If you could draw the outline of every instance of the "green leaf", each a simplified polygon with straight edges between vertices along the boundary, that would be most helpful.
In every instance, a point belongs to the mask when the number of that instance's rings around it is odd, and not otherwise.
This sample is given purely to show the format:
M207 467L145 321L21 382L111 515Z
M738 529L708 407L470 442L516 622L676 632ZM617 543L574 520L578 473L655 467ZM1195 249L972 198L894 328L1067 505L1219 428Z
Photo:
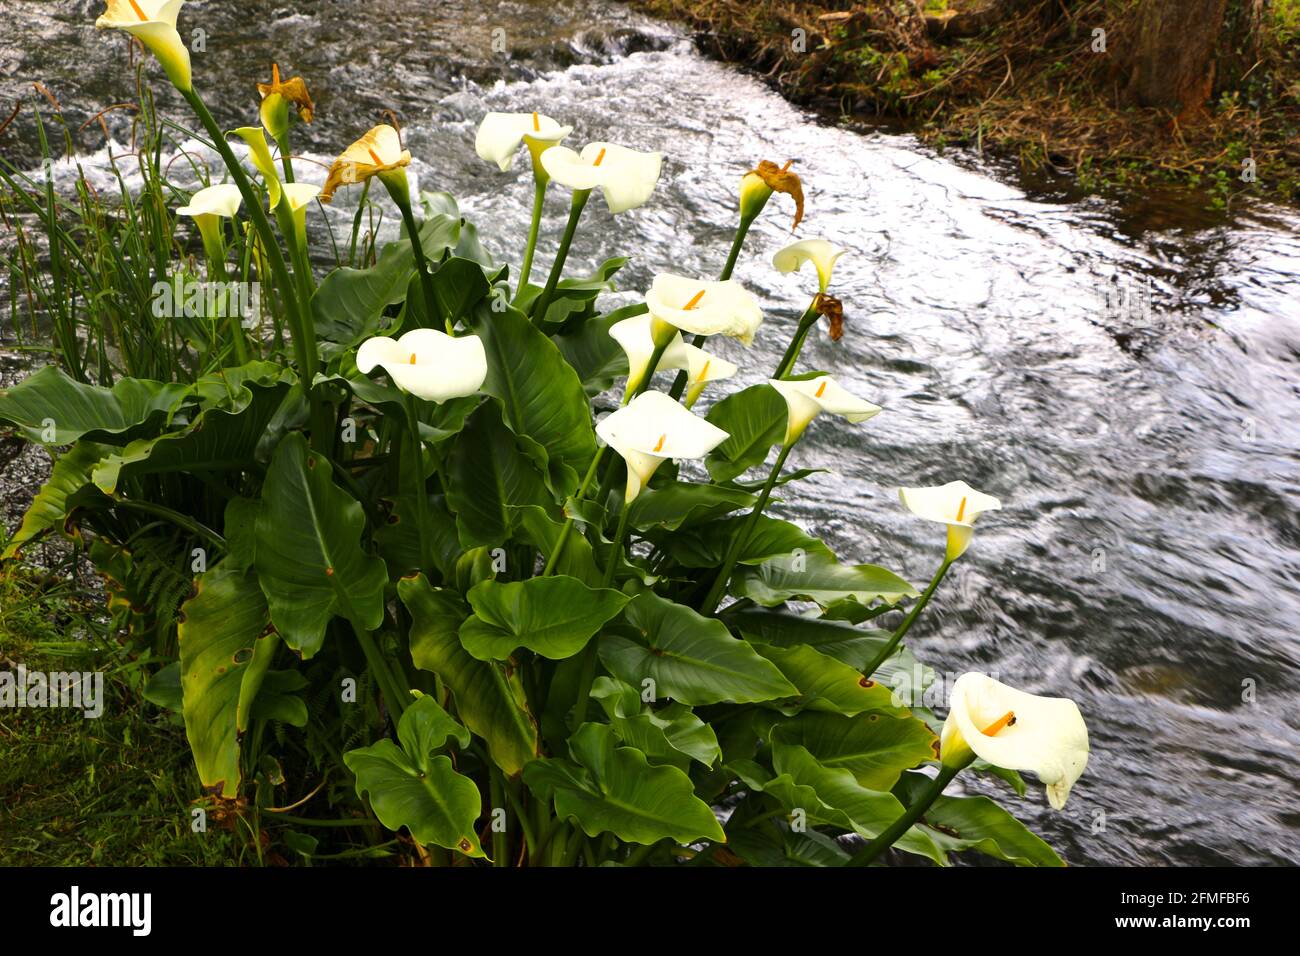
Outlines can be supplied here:
M752 866L761 867L836 867L844 865L851 857L831 838L815 830L808 830L801 833L793 832L787 825L770 828L746 827L742 825L728 830L728 848Z
M671 531L701 523L741 509L753 507L757 500L756 496L717 485L672 481L643 491L633 503L629 521L634 528L643 529L657 526Z
M84 437L103 444L123 445L143 435L157 432L190 393L188 385L127 378L119 380L111 389L77 382L55 365L47 365L13 388L0 390L0 422L10 422L30 441L47 445L68 445Z
M871 711L899 714L907 714L906 709L895 705L891 690L884 685L869 679L852 667L806 646L782 647L755 644L756 652L774 663L786 679L799 690L795 708L823 711L851 716Z
M775 742L772 748L774 776L751 762L739 762L734 768L749 787L768 793L790 812L802 810L809 824L834 826L871 839L887 828L906 811L903 805L892 793L876 791L860 786L847 770L824 768L803 747ZM895 845L900 849L926 857L940 865L947 863L944 854L929 836L914 826Z
M9 560L19 556L23 547L52 530L62 533L69 511L69 498L89 483L96 464L114 450L111 446L82 441L57 458L49 477L36 495L24 516L21 524L0 555L0 560Z
M585 473L596 447L588 400L580 380L551 340L534 326L524 314L513 308L498 312L480 304L473 329L483 341L489 367L483 390L501 403L504 423L518 436L526 453L539 465L558 499L573 493L577 487L579 474Z
M374 540L379 553L388 566L390 578L403 577L415 571L424 563L425 557L421 555L418 526L415 518L417 501L413 495L399 495L394 500L380 499L387 515L384 523L374 531ZM457 561L463 553L455 519L448 509L443 495L429 495L427 512L434 564L444 576L453 575Z
M892 631L877 629L861 629L842 623L758 608L747 608L740 611L723 613L722 618L755 644L771 644L781 647L807 646L861 671L874 661L892 637ZM902 646L870 676L877 682L891 689L897 706L921 706L935 676L933 669L920 663L907 646Z
M609 333L611 327L622 320L646 313L648 307L643 303L638 303L583 322L572 333L553 336L553 340L568 363L574 368L588 395L593 397L611 388L615 380L628 375L628 362L623 349Z
M593 587L602 585L603 574L596 564L590 542L575 527L570 528L563 548L553 570L555 574L574 577ZM520 539L538 550L549 561L563 533L564 524L550 517L542 507L526 506L514 509Z
M507 775L513 776L537 756L539 745L537 726L529 711L518 673L508 676L499 664L474 659L460 644L458 630L471 611L454 592L432 588L422 575L398 582L398 595L412 617L410 652L417 667L438 675L452 692L459 717L472 732L485 740L492 759Z
M458 634L468 653L481 660L505 660L521 645L551 660L565 659L579 652L605 623L619 614L630 599L618 591L609 588L593 589L574 577L552 576L507 583L484 581L470 590L467 597L475 613L462 624Z
M364 552L360 546L365 520L360 503L333 483L329 461L310 451L301 433L292 433L281 442L265 480L262 505L257 515L255 564L274 624L287 643L307 660L320 650L329 621L339 614L356 626L371 632L383 622L384 590L388 577L383 561Z
M746 597L765 607L772 607L793 600L813 601L824 606L835 601L851 597L866 605L878 599L892 606L904 597L919 597L918 592L906 581L887 569L871 565L843 565L827 552L815 551L806 555L774 559L755 567L739 568L730 585L731 592L738 597Z
M798 692L771 663L759 656L749 644L733 637L722 622L702 616L689 608L676 604L647 591L633 600L624 611L627 621L639 634L635 640L613 633L604 634L599 643L600 658L610 672L628 684L639 687L646 678L653 680L655 696L670 698L691 706L729 701L739 703L764 701L795 696Z
M238 795L241 780L239 739L248 726L248 714L279 639L270 633L267 607L255 576L220 564L199 577L197 593L182 606L182 619L178 629L184 716L186 731L202 785L229 799Z
M873 713L861 718L852 718L836 714L808 712L778 724L773 729L773 739L805 747L823 767L848 770L859 784L872 790L887 791L893 789L902 771L938 758L938 739L924 722L914 717L895 717Z
M456 322L472 308L489 295L491 290L482 265L472 260L453 256L439 263L431 277L437 313L449 321Z
M670 764L687 772L693 759L707 767L712 767L721 757L721 750L713 728L706 724L685 705L675 701L657 709L642 701L638 689L615 679L600 676L593 684L591 696L599 701L617 735L623 743L644 752L651 764Z
M634 748L617 746L613 730L607 725L587 723L579 727L569 739L570 754L577 766L561 770L546 766L563 762L553 760L539 761L525 769L524 778L531 788L553 796L558 817L576 820L588 837L608 832L625 842L650 845L668 837L683 845L703 838L725 843L726 836L709 806L695 796L689 776L673 766L650 766L644 754Z
M194 473L232 471L248 468L254 464L261 439L284 401L290 386L282 381L270 386L255 384L247 392L248 398L229 407L214 406L205 409L184 429L152 438L135 440L117 454L109 456L94 469L93 480L105 494L114 494L123 479L133 479L145 475L176 472Z
M772 447L783 439L787 421L787 405L778 392L768 384L762 383L732 394L715 404L706 415L707 420L731 436L706 457L706 467L715 481L728 481L737 477L750 468L763 463Z
M431 697L421 696L402 716L398 731L401 748L388 739L344 753L344 762L355 775L357 796L364 798L368 792L376 817L391 831L406 827L418 843L454 849L472 858L484 857L474 826L481 809L481 795L472 780L456 772L449 757L432 753L443 748L448 738L455 737L468 741L466 733Z
M737 559L739 565L756 565L780 557L802 554L806 556L814 553L832 556L823 541L809 535L797 526L782 520L760 515ZM674 535L667 540L666 548L674 559L689 568L717 568L723 563L731 544L749 519L748 514L706 524L694 529L690 533Z
M463 548L495 547L507 541L515 531L516 507L534 505L555 512L554 501L532 459L520 450L516 436L503 423L499 406L487 401L471 417L462 435L454 444L448 463L447 503L455 518Z
M590 276L561 279L549 303L546 316L538 323L549 333L568 325L575 325L594 316L596 298L603 292L616 291L612 278L628 261L625 257L615 257L604 261ZM543 291L542 287L526 284L516 299L513 306L530 316L534 311L537 299Z
M181 661L174 661L155 673L149 680L142 695L144 699L163 709L183 715L183 693L181 683Z
M323 341L349 346L378 333L384 326L384 309L404 300L411 280L415 273L414 257L409 240L404 237L384 246L375 265L366 269L338 268L325 277L312 297L311 306L318 337ZM459 214L448 211L432 214L419 226L422 247L429 261L438 262L447 249L456 247L462 224Z
M940 796L927 811L920 826L944 851L960 852L970 849L1019 866L1039 866L1060 867L1066 865L1051 847L995 802L985 797L954 797ZM911 801L929 781L918 773L904 774L898 790Z

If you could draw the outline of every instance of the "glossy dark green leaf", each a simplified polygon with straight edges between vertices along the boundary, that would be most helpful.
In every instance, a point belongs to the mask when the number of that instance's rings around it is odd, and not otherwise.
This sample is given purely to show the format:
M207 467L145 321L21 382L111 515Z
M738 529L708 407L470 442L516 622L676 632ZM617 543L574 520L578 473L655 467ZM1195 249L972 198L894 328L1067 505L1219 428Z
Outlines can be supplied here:
M137 438L159 432L191 391L187 385L126 378L118 381L111 389L77 382L55 365L47 365L13 388L0 389L0 421L12 424L30 441L47 445L67 445L83 438L109 445L124 445Z
M814 551L805 555L773 559L755 567L741 567L733 577L729 590L738 597L746 597L765 607L772 607L793 600L813 601L823 605L851 596L865 605L880 600L891 605L906 597L918 597L918 592L906 581L887 569L871 565L842 565L829 553Z
M569 739L570 754L576 767L561 773L546 765L557 761L540 761L525 769L525 781L553 797L557 815L563 819L573 818L589 837L608 832L626 843L652 844L668 837L683 845L703 838L723 842L726 836L709 806L695 796L689 776L672 766L651 766L642 752L630 747L618 746L615 734L608 725L585 723Z
M798 689L797 700L791 702L790 709L821 711L852 716L870 711L894 714L906 714L906 709L896 706L891 688L867 678L854 668L834 658L806 646L782 647L758 644L753 646L758 653L776 665L784 677Z
M621 321L644 313L648 310L643 302L583 322L572 333L555 335L553 340L568 363L575 369L588 395L595 396L609 389L617 379L628 375L627 357L621 346L609 333L611 327Z
M601 677L594 682L591 693L593 698L599 701L620 741L643 752L651 764L670 764L687 772L693 759L706 767L712 767L722 756L714 729L704 722L686 705L676 702L656 707L642 700L638 689L613 678Z
M461 544L466 548L495 547L507 541L515 531L516 507L534 505L556 514L558 510L533 459L521 451L516 435L502 423L500 406L488 401L472 415L462 435L454 444L447 463L447 504L456 518Z
M957 797L941 796L927 810L919 826L942 850L956 852L971 850L1021 866L1059 867L1066 865L1051 847L995 802L985 797ZM917 773L905 774L898 790L910 801L926 786L927 780Z
M691 706L729 701L739 703L773 700L797 695L797 689L781 676L781 672L745 642L734 638L722 623L646 591L633 600L625 610L626 621L639 636L635 639L612 633L602 636L599 647L601 660L613 675L637 688L647 679L653 680L657 698L669 698Z
M787 405L778 392L764 382L729 395L711 408L706 417L709 422L727 432L730 437L720 444L706 459L706 466L715 481L726 481L736 478L750 468L764 463L771 448L782 441L787 423Z
M482 660L506 660L521 646L553 661L568 658L579 652L605 623L619 614L630 599L620 592L609 588L592 589L574 577L550 576L511 582L484 581L470 590L467 597L475 612L459 629L460 642L470 654Z
M116 450L111 446L82 441L57 458L49 477L42 486L27 509L20 526L9 540L0 556L0 560L8 560L19 556L24 546L52 531L62 533L69 511L69 498L90 483L93 470L99 462Z
M512 308L499 312L480 304L472 330L482 338L488 361L488 372L483 391L500 401L504 423L519 437L523 449L543 471L557 499L573 493L597 449L587 396L577 374L560 353L556 345L520 312Z
M308 450L302 434L294 433L283 439L267 475L256 523L256 569L274 624L288 645L308 659L320 649L329 621L337 615L368 631L378 628L384 617L384 590L388 577L383 560L366 554L360 545L365 519L360 503L334 484L329 461Z
M398 582L398 595L411 615L410 650L415 666L438 675L452 692L459 717L472 732L486 741L491 759L509 776L513 776L538 755L539 744L537 726L529 710L518 673L510 675L497 663L477 660L464 650L458 636L459 628L472 612L455 592L431 587L422 575Z
M914 717L897 717L873 712L856 718L827 713L808 712L780 723L773 730L773 739L804 746L823 767L848 770L859 784L872 790L889 791L896 784L901 772L938 758L938 738L922 721Z
M717 485L672 481L643 491L633 503L630 519L631 526L642 529L657 527L672 531L685 527L690 527L754 505L758 499L754 495Z
M829 549L818 539L809 535L792 523L760 514L737 557L738 565L755 565L781 557L814 554L830 555ZM668 538L665 546L674 559L685 566L695 568L715 568L722 564L733 542L748 523L748 514L708 523Z
M447 755L434 755L450 737L469 738L432 697L422 696L406 709L399 724L400 748L389 739L344 753L344 762L356 776L356 790L359 798L368 795L376 816L391 831L406 827L417 843L455 849L471 858L484 856L474 827L481 810L481 797L474 781L458 773Z

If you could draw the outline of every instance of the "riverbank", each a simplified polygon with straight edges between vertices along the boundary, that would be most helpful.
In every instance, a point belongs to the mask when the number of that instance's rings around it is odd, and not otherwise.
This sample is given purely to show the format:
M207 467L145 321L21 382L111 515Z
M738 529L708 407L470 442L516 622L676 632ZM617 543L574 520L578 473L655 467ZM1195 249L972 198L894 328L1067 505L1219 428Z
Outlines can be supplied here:
M901 122L932 146L958 145L1015 157L1026 170L1052 170L1070 176L1088 192L1172 184L1206 191L1212 206L1225 205L1244 195L1300 203L1300 0L1275 0L1270 4L1229 4L1228 37L1220 41L1213 69L1216 78L1202 106L1181 112L1128 105L1124 54L1136 32L1133 0L870 0L860 3L791 3L784 0L633 0L633 5L657 15L686 21L707 53L752 68L794 101L838 112L848 120ZM1255 18L1246 24L1238 6L1253 6Z

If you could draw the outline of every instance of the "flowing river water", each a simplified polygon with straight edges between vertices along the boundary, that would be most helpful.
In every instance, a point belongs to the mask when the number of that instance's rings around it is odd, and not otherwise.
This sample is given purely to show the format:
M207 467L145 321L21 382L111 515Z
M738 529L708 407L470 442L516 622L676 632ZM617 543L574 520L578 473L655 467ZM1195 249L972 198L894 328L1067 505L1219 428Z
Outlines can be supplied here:
M938 156L904 134L846 128L792 106L752 76L700 56L680 28L642 18L618 2L484 2L211 0L186 4L183 27L205 30L206 52L194 55L196 81L225 126L255 122L255 87L273 61L306 78L317 98L318 122L298 133L305 179L389 108L401 115L422 188L452 191L500 260L518 263L533 187L523 158L505 175L474 157L474 129L485 110L542 111L576 127L573 142L607 139L666 154L664 176L651 204L615 219L593 200L570 265L585 270L609 255L630 255L619 288L643 291L657 270L712 276L721 269L735 222L735 184L758 159L794 160L810 197L802 237L826 236L849 249L834 279L848 322L840 344L819 334L806 349L804 367L832 369L849 388L887 409L862 427L822 418L792 457L793 466L827 469L791 490L773 510L826 537L843 559L881 563L923 584L942 557L943 531L902 511L895 487L964 478L1005 503L981 519L974 543L910 638L945 687L963 670L980 669L1027 690L1077 699L1090 726L1093 757L1065 812L1053 814L1035 783L1024 801L986 779L967 782L969 790L997 793L1074 864L1299 864L1300 527L1300 219L1294 212L1239 203L1228 216L1201 212L1198 200L1084 201L966 154ZM6 0L0 36L0 97L6 105L40 79L78 122L133 93L122 39L94 35L98 2ZM775 274L769 257L788 240L789 206L778 196L753 233L736 275L762 298L768 321L752 349L722 346L746 385L768 376L813 288L812 276ZM553 188L538 268L547 269L567 210L567 194ZM2 144L7 154L34 141L28 112ZM120 154L128 136L125 113L107 117ZM163 109L183 123L187 115L173 93L159 88ZM344 236L352 215L345 198L328 213ZM102 136L81 160L90 171L105 160Z

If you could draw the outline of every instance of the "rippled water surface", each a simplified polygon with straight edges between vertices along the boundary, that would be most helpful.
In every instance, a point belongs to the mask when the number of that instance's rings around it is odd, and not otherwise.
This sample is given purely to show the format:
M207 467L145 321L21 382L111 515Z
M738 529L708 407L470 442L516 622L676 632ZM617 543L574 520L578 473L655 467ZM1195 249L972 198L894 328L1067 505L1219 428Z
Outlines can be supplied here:
M680 31L607 2L206 2L187 3L185 25L206 29L208 53L195 56L196 78L222 122L233 127L255 119L255 87L271 59L306 77L318 99L319 121L300 138L307 159L326 161L389 107L403 115L422 188L453 191L500 259L517 262L533 187L523 160L507 175L473 156L473 131L484 110L541 110L576 126L575 140L603 138L666 153L665 177L651 205L613 220L594 200L572 261L585 269L610 254L632 255L620 287L639 291L658 270L714 275L725 260L739 176L759 159L794 160L810 194L805 236L825 235L852 250L835 273L849 328L839 345L819 337L804 354L807 366L832 370L887 411L863 427L821 419L793 457L797 466L827 468L776 509L826 537L844 558L877 561L923 583L941 558L943 530L910 518L896 505L895 486L961 478L1004 499L1004 510L982 517L975 543L913 634L923 657L945 675L977 667L1033 691L1078 699L1092 730L1093 760L1064 813L1052 814L1037 786L1016 809L1072 863L1300 863L1296 759L1300 736L1296 623L1300 613L1300 394L1300 219L1279 209L1237 209L1230 221L1199 213L1188 203L1125 205L1034 191L968 157L937 157L905 136L844 130L798 110L746 74L700 57ZM132 94L122 40L94 36L94 2L6 0L0 36L0 98L7 102L31 79L43 80L78 121ZM736 275L763 297L769 323L752 350L722 348L756 382L773 367L810 292L809 276L779 277L767 263L787 237L788 217L769 214L758 225ZM539 266L547 268L568 203L553 189ZM0 149L31 142L32 120L25 114ZM108 115L119 153L129 137L125 114ZM87 142L88 165L104 161L102 136ZM346 199L329 213L337 227L351 221ZM186 118L174 98L162 97L171 116Z

